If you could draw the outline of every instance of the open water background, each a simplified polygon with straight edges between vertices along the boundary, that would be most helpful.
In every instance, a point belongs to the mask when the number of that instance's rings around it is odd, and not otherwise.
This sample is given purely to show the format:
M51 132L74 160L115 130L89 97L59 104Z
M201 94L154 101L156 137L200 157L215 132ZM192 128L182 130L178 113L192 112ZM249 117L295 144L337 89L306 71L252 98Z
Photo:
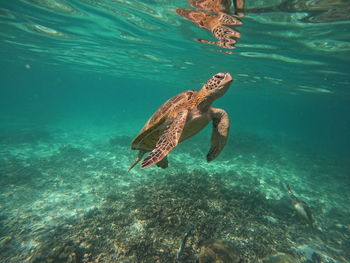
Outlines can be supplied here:
M216 72L230 72L235 80L230 89L214 106L225 109L230 115L232 125L229 144L218 160L219 170L235 163L235 159L230 160L229 153L263 156L268 153L268 148L254 147L244 149L244 145L235 152L236 139L245 134L253 135L268 142L269 146L282 145L288 152L288 158L297 167L300 163L300 158L309 160L302 171L310 176L306 180L301 174L295 173L294 188L321 192L324 197L344 193L344 189L349 189L350 131L350 23L348 17L339 15L339 8L327 13L327 19L316 21L304 21L306 17L323 13L301 9L267 12L263 7L280 4L278 1L247 1L247 15L242 19L243 25L237 28L242 35L231 55L218 52L219 48L195 42L194 38L213 39L210 33L183 19L174 12L175 8L190 8L185 0L168 1L80 0L19 0L0 2L0 127L2 186L5 192L16 185L16 175L9 180L9 164L13 157L25 167L31 166L31 158L49 158L56 149L66 144L79 148L94 142L104 142L116 136L126 136L118 152L112 153L116 159L110 169L125 170L136 153L129 151L128 144L155 110L167 99L187 89L198 89ZM3 236L9 235L13 229L4 230L14 208L23 205L21 198L17 199L3 196ZM208 166L204 163L204 155L193 156L192 165L200 164L203 169L209 173L217 171L215 164ZM206 129L194 142L204 147L209 147L210 129ZM191 168L179 154L174 172ZM349 213L349 196L345 195L339 205L340 212ZM18 240L11 246L14 252L2 261L6 262L23 252L16 251ZM275 177L288 179L288 175L277 171ZM332 185L328 190L322 189L317 190L318 185ZM312 170L314 158L318 160L316 172ZM25 185L17 192L33 190ZM317 194L307 197L316 202ZM343 1L345 11L350 1ZM90 154L94 154L95 146L91 146ZM63 161L57 169L66 167ZM143 171L136 167L141 178ZM248 12L260 8L261 12ZM32 205L25 203L26 209Z

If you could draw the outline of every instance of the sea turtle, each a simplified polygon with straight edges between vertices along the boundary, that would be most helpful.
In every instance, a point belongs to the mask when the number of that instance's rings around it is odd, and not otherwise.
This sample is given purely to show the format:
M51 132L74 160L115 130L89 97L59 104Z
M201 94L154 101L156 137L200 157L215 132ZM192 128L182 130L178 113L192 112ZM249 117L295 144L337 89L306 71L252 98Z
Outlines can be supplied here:
M140 132L132 142L131 147L132 150L139 150L138 156L129 168L130 171L141 159L146 152L151 152L141 163L141 168L146 168L155 164L159 167L164 168L168 167L167 154L176 147L178 143L183 141L196 134L200 131L211 121L213 121L213 130L211 140L211 147L207 155L207 161L209 162L215 159L221 152L227 140L229 129L229 118L227 113L221 109L211 107L213 101L222 96L228 89L232 81L232 76L228 73L217 73L209 79L203 87L199 91L189 90L181 93L171 98L162 105L151 117Z
M287 187L287 189L289 196L293 203L293 207L300 218L301 218L307 223L311 226L314 226L314 220L312 214L311 208L309 207L307 203L300 199L296 197L288 184L286 187Z

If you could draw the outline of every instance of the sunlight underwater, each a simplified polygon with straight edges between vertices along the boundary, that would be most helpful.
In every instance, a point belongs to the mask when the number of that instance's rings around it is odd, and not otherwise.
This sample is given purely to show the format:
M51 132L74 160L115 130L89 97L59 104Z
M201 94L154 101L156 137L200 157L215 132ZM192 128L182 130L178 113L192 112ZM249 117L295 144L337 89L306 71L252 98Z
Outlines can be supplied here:
M301 133L320 119L322 125L313 127L309 135L294 135L297 119L307 120L304 115L285 110L281 104L309 109L319 101L321 106L347 108L332 102L344 97L347 104L348 91L343 89L349 82L347 70L350 44L343 36L343 29L349 25L348 1L309 1L307 5L299 1L283 1L273 6L266 2L246 3L246 10L238 0L231 6L231 1L165 1L21 0L16 3L5 2L0 9L2 46L0 52L6 65L5 84L1 91L0 154L0 262L61 263L126 262L273 263L305 263L350 262L349 166L346 151L323 149L322 134L332 134L332 124L337 132L347 117L342 115L325 127L324 121L331 115L314 116ZM169 155L169 167L162 169L155 166L142 170L139 164L127 172L137 153L130 150L130 144L152 113L170 97L189 89L199 90L212 75L215 81L205 86L212 90L218 87L215 78L217 72L229 72L234 79L229 92L235 93L233 100L227 92L215 105L227 111L231 121L230 139L220 155L209 164L206 159L210 146L211 126L180 144ZM344 134L336 133L337 144L347 149L347 128L343 128ZM139 150L152 151L159 137L160 133L151 140L151 149L133 148ZM14 61L23 69L11 72ZM275 114L271 117L266 108ZM59 91L51 91L50 85Z

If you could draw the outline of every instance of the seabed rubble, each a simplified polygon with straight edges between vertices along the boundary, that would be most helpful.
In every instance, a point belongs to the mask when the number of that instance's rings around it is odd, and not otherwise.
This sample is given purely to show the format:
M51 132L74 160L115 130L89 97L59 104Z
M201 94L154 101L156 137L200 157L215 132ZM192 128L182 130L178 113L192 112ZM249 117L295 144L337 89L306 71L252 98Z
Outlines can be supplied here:
M216 163L209 164L198 160L200 152L204 158L206 149L194 140L198 150L194 154L186 143L170 158L170 166L167 170L155 169L126 171L133 158L125 155L131 137L118 136L106 141L92 144L90 138L79 137L81 141L57 141L46 135L45 140L39 140L33 135L33 142L3 143L0 174L1 187L0 242L0 262L60 263L67 262L95 263L100 262L175 262L176 253L181 240L190 227L195 228L188 240L179 262L248 262L294 262L307 263L330 262L349 262L350 256L348 251L350 231L349 212L342 208L342 198L336 199L333 192L329 200L318 196L320 189L312 188L308 177L300 178L300 174L308 175L303 167L295 165L299 160L291 159L288 153L255 136L241 134ZM283 188L283 182L292 185L298 197L308 202L313 210L317 226L312 228L297 217ZM31 145L37 150L41 143L46 150L49 144L54 145L50 153L45 155L29 154ZM313 157L313 168L308 170L311 174L321 170ZM308 167L305 157L301 155L304 167ZM21 148L25 149L25 154L19 154Z

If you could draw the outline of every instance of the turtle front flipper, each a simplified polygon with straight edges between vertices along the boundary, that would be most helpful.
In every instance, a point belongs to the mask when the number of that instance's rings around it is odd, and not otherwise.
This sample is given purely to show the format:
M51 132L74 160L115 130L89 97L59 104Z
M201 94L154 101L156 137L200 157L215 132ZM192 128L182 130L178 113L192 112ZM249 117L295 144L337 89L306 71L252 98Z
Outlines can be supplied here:
M207 161L210 162L216 158L220 153L224 147L227 141L229 130L229 119L228 115L224 110L215 108L211 108L211 114L213 122L213 130L211 140L211 147L207 155Z
M178 114L169 120L169 123L160 137L156 145L156 148L143 160L141 164L141 168L146 168L151 166L161 161L172 149L176 147L178 143L185 125L188 113L188 110L179 111Z

